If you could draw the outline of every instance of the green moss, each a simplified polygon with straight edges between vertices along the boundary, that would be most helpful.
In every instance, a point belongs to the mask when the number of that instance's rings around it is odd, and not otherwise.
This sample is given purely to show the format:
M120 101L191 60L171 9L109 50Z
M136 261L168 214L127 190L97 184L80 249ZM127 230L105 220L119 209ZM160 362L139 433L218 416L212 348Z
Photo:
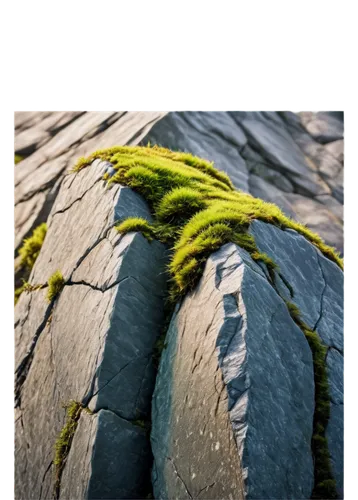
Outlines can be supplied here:
M15 165L21 162L24 158L21 156L17 154L15 154L15 159L14 157Z
M152 241L154 236L153 230L149 222L143 218L133 217L134 218L129 218L116 227L119 232L125 234L129 232L140 232L149 240L147 241Z
M83 408L82 404L76 401L70 401L65 407L67 411L66 423L61 431L59 436L55 443L55 456L53 461L55 470L55 498L58 498L62 473L71 445L78 423Z
M34 229L30 237L25 239L22 246L19 250L19 254L21 258L21 265L26 267L30 272L38 256L42 246L47 230L47 223L42 223Z
M144 197L152 210L155 222L151 225L146 221L132 218L118 225L118 230L124 233L137 227L148 239L156 238L171 245L174 251L170 267L173 279L172 296L177 298L193 286L200 275L204 262L211 253L227 242L237 243L247 250L255 260L262 261L267 265L272 279L274 264L268 256L259 252L253 239L247 232L252 221L256 219L272 224L282 229L289 228L296 230L322 251L324 255L342 267L343 263L336 251L326 245L321 238L306 227L285 216L277 206L235 190L227 175L216 170L212 163L186 153L174 152L158 147L139 147L120 146L94 152L87 158L80 158L73 170L77 172L89 165L95 159L110 161L116 173L107 179L108 185L117 182L130 187Z
M65 281L61 272L58 270L49 278L48 283L48 291L47 296L48 302L50 302L56 298L57 296L62 290L64 286Z
M172 224L179 225L186 222L191 216L207 207L208 205L204 198L203 194L190 188L184 187L180 187L175 189L174 189L163 196L156 209L156 216L160 221L167 222Z
M327 440L325 433L330 414L330 399L327 369L325 360L326 358L327 349L323 344L317 332L311 329L305 324L301 318L300 312L297 306L290 302L286 302L290 315L300 328L306 337L312 353L314 372L315 394L315 408L313 426L313 433L311 446L314 459L314 466L315 486L312 494L312 498L319 499L337 499L336 484L332 473L331 462Z

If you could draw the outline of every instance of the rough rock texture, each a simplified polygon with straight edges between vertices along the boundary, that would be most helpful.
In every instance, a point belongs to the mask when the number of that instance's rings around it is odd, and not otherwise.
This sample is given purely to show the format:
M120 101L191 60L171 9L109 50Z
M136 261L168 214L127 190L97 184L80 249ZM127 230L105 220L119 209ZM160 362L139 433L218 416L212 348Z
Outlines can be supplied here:
M265 252L276 261L279 267L281 276L290 284L294 291L293 298L286 289L287 299L299 306L303 319L310 327L318 332L324 344L328 348L327 361L331 400L331 416L326 433L338 490L342 495L343 489L343 349L343 320L344 316L343 301L343 274L336 264L327 259L301 236L290 230L284 231L284 238L281 230L256 220L251 226L251 231L260 250Z
M343 252L343 113L235 112L117 112L74 112L34 113L16 112L15 117L15 152L28 156L15 169L15 227L16 249L35 226L47 219L65 172L71 167L79 156L88 154L97 149L121 144L156 143L174 150L187 151L215 162L216 167L228 173L236 187L280 206L285 212L319 233L327 242Z
M343 412L342 353L332 346L342 342L343 303L342 271L294 231L284 231L260 222L254 222L251 229L260 250L267 252L281 268L275 279L280 295L270 284L266 268L258 266L245 251L232 244L225 245L208 260L200 284L177 306L168 331L167 346L162 357L153 400L151 439L154 457L153 480L155 498L250 498L254 499L309 498L312 491L314 470L311 452L312 423L314 412L314 387L312 354L303 333L290 316L283 298L299 305L303 318L312 328L316 327L328 349L327 360L332 407L327 435L338 492L343 492ZM325 306L326 300L337 299L336 306L329 311ZM288 282L294 291L292 298ZM236 442L233 447L232 432Z
M72 174L65 177L48 222L48 231L43 247L30 276L30 283L45 283L58 268L65 278L65 286L57 299L50 304L46 302L46 288L22 294L16 308L15 342L16 346L16 499L53 498L54 444L65 421L64 401L75 400L90 408L95 415L81 413L79 424L79 436L75 436L76 449L72 450L64 469L60 492L60 498L100 498L126 498L141 497L149 492L150 447L145 431L136 423L140 420L148 420L155 377L152 355L155 342L162 329L164 296L166 287L165 267L167 258L164 246L157 242L149 243L139 232L122 236L113 227L116 220L134 215L150 218L148 210L142 199L130 190L117 185L107 190L101 178L108 166L96 161L92 166L76 175ZM119 468L126 481L120 480ZM78 463L76 457L86 457ZM74 496L73 491L78 491L80 496Z
M167 251L159 242L150 243L138 232L121 236L112 226L129 215L151 219L146 203L129 189L115 184L108 190L102 177L110 165L97 161L75 175L67 173L79 157L112 145L157 143L175 150L184 150L215 162L216 167L228 173L236 187L280 206L287 214L308 225L343 253L343 113L239 112L19 112L15 114L15 152L25 158L15 166L15 255L24 238L41 222L47 221L48 233L28 281L32 284L45 284L55 271L61 270L66 284L55 301L47 303L47 287L22 294L15 310L16 421L15 470L16 499L52 499L54 487L54 445L67 418L62 404L75 399L94 413L82 411L61 478L59 499L142 498L150 495L150 471L154 452L153 483L155 498L310 498L314 469L311 448L314 390L312 356L304 335L289 314L283 298L299 306L304 322L317 331L328 349L326 359L332 408L326 434L339 496L343 497L343 272L297 233L254 221L250 229L260 250L268 254L279 265L273 289L266 267L255 263L245 251L229 243L210 257L198 287L177 306L171 322L157 380L152 358L154 345L163 328ZM145 427L150 418L152 404L151 443Z

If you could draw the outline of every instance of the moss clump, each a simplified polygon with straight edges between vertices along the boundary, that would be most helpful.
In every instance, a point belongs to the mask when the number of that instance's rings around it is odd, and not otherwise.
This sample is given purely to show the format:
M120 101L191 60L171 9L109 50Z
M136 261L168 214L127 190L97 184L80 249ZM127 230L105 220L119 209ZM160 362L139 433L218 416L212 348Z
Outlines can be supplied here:
M156 213L158 220L176 225L180 225L184 223L192 216L203 209L207 208L208 204L201 193L188 187L179 187L169 192L165 195L157 206Z
M312 494L312 498L317 499L337 499L336 484L332 472L331 463L327 440L325 433L330 414L330 400L328 378L325 359L326 359L327 348L323 345L317 332L312 330L301 319L300 312L297 306L291 302L287 302L286 304L293 319L303 332L307 340L311 350L313 359L315 391L315 406L312 441L311 446L314 459L314 466L315 486Z
M17 154L15 154L14 161L15 161L15 165L19 163L23 160L23 157Z
M80 158L73 170L77 172L89 165L95 159L107 160L113 165L114 175L106 178L108 185L117 182L130 187L142 195L148 203L153 213L155 222L150 225L147 221L135 218L124 222L117 227L119 231L124 233L132 230L136 227L149 239L156 238L171 245L174 251L170 267L172 275L172 296L176 298L185 292L194 285L208 256L226 242L234 242L246 249L255 260L263 261L271 271L274 267L272 260L258 251L254 240L247 232L252 221L256 219L272 224L282 229L289 228L296 230L322 251L322 253L342 267L343 263L338 254L333 248L327 246L319 236L304 226L284 215L278 207L236 190L227 175L216 170L212 163L186 153L174 152L158 147L139 147L120 146L97 151L86 158Z
M134 218L129 218L116 227L118 231L124 234L130 232L140 232L149 240L147 241L152 241L154 237L153 229L150 224L147 220L143 218L133 217Z
M15 288L15 306L23 290L29 291L29 284L25 282L29 277L30 273L39 254L47 231L47 227L46 223L42 223L34 229L31 236L23 241L23 244L19 250L19 261L15 267ZM24 285L18 286L22 279Z
M40 252L47 230L47 223L42 223L33 230L32 234L29 238L25 239L22 246L19 250L19 254L21 258L21 265L26 267L30 272Z
M50 302L56 298L57 296L62 290L64 286L65 282L64 278L61 272L58 270L49 278L48 283L48 287L47 298L48 302Z
M82 404L76 401L71 401L66 405L64 405L67 411L67 415L66 422L55 444L55 456L54 460L55 474L55 497L58 498L61 479L62 472L70 449L73 437L74 436L83 407Z

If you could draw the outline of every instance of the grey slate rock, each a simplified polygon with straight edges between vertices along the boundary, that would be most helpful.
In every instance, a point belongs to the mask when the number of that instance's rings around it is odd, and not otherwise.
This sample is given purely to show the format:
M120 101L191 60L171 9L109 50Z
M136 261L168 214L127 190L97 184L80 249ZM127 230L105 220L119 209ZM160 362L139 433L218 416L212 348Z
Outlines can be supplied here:
M153 398L151 442L154 456L153 485L155 498L194 498L201 493L208 498L309 498L313 484L313 466L310 445L314 407L314 394L312 356L307 341L288 313L286 305L268 282L264 273L245 251L231 244L227 244L209 258L199 285L176 309L166 339L168 346L163 352ZM232 445L232 435L237 445Z
M343 439L344 417L344 408L342 404L338 404L338 405L331 403L330 410L330 419L326 431L326 435L328 443L333 471L337 487L338 498L343 499L344 497L344 450Z
M338 494L343 488L343 274L337 265L326 258L302 236L292 230L283 230L256 220L251 225L251 231L260 250L272 257L279 267L275 282L281 298L269 283L265 266L254 263L245 251L229 243L209 258L199 285L176 308L166 339L168 346L163 352L153 400L151 438L154 457L153 482L156 498L191 498L205 490L205 498L229 498L230 491L235 498L309 498L313 484L313 468L310 445L314 402L312 355L303 333L292 320L281 297L298 305L304 321L318 332L324 344L328 346L327 363L332 409L326 432ZM237 445L239 464L231 453L230 437L220 434L222 428L232 429ZM282 432L279 438L270 426L273 421ZM291 397L298 398L288 404L293 412L289 417L287 402ZM294 292L293 298L287 283L291 285ZM280 463L282 456L290 458ZM238 472L233 474L232 463Z
M289 300L298 306L302 314L302 318L309 326L317 331L321 338L324 345L331 348L328 352L326 361L327 365L330 394L334 410L331 414L327 431L327 437L329 444L329 449L336 472L335 477L339 491L343 490L343 352L343 319L344 315L343 300L343 273L337 265L323 256L321 252L308 243L306 239L294 231L284 231L259 221L254 221L251 225L251 231L255 238L258 248L272 257L279 267L281 272L293 288L294 296ZM341 409L336 409L334 405L340 405Z
M61 489L60 500L83 498L90 500L105 499L122 499L145 498L150 487L150 478L149 473L151 462L151 452L145 430L121 418L111 411L101 409L97 414L91 415L82 412L62 477L63 488ZM126 460L122 460L125 455Z
M57 268L63 272L66 283L57 300L49 305L45 300L46 289L21 296L17 308L17 343L22 346L17 351L17 366L22 366L16 389L18 394L15 453L16 461L16 498L25 499L52 498L54 444L65 422L64 402L75 400L89 406L97 415L92 442L80 439L74 457L84 457L83 465L78 463L76 458L66 463L60 491L71 492L77 477L80 498L86 498L85 491L93 491L90 498L100 498L102 486L104 498L114 498L118 493L118 483L123 482L123 498L142 497L139 478L149 467L149 441L143 429L129 422L149 417L155 374L152 358L154 346L163 326L166 283L165 270L167 259L165 246L157 242L150 243L139 233L120 234L112 227L117 220L132 215L142 214L151 219L145 203L138 195L118 185L108 191L100 179L108 165L96 162L76 175L68 175L62 185L48 223L48 230L44 244L30 276L30 283L45 283ZM121 466L128 482L114 478L112 470ZM125 445L119 446L117 440L121 438ZM66 476L72 484L66 486ZM86 468L91 463L91 474ZM132 445L133 453L127 454Z
M294 231L283 231L272 225L259 221L253 221L250 227L250 233L254 236L257 246L261 252L267 253L279 267L280 272L290 284L294 291L294 296L292 300L299 308L302 314L302 318L312 329L316 324L320 318L321 306L321 299L325 284L318 262L318 255L316 250L305 238Z
M324 144L338 140L343 139L343 120L336 117L329 113L321 112L316 113L299 113L302 117L302 123L310 134L313 137L320 143Z

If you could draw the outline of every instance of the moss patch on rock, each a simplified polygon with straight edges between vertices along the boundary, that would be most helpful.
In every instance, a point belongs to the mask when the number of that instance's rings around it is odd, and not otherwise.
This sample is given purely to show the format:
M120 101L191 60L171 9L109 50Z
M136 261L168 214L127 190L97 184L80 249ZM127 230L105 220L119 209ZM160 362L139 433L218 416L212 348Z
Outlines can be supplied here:
M55 299L62 290L64 286L65 282L64 278L62 274L58 269L49 279L48 282L48 287L47 298L48 302L50 302Z
M23 240L23 244L19 250L19 265L16 264L15 273L15 294L15 304L16 304L22 292L28 290L28 284L26 281L28 278L42 247L47 231L47 223L42 223L34 229L30 237ZM21 281L16 275L21 271L22 276ZM24 285L18 286L22 280L23 284Z
M83 407L81 403L73 400L64 406L67 412L66 422L60 433L60 434L55 444L55 456L53 461L55 470L55 498L58 498L59 494L62 473L71 445Z
M23 157L21 155L15 154L14 160L15 164L15 165L19 163L23 160Z
M336 250L326 245L322 239L303 225L286 216L277 206L234 189L231 181L226 174L215 169L212 163L186 153L175 152L155 146L151 147L139 147L120 146L97 151L86 158L80 158L72 171L77 172L89 165L95 158L112 163L114 175L105 175L106 181L109 185L116 182L130 187L144 197L152 210L155 222L152 226L148 222L141 221L143 235L149 238L154 237L172 246L174 251L170 265L173 298L177 298L195 285L208 256L227 242L236 243L247 250L254 260L263 260L270 269L275 266L268 256L259 252L253 239L247 232L252 221L256 219L272 224L282 229L293 229L300 233L314 245L328 258L343 268L343 262ZM124 233L133 230L139 222L137 218L126 221L118 226L118 230Z
M337 499L336 484L332 472L329 449L325 431L329 420L330 412L330 399L327 369L325 359L326 359L327 347L324 346L317 332L312 330L301 318L300 312L297 306L290 302L286 302L289 311L292 318L300 328L306 337L312 353L314 370L315 396L315 406L312 441L311 446L314 459L314 469L315 483L312 495L313 499Z
M31 270L39 254L46 235L47 229L47 223L42 223L34 229L30 237L25 239L22 246L19 250L19 254L21 258L21 265L25 266L27 269Z

